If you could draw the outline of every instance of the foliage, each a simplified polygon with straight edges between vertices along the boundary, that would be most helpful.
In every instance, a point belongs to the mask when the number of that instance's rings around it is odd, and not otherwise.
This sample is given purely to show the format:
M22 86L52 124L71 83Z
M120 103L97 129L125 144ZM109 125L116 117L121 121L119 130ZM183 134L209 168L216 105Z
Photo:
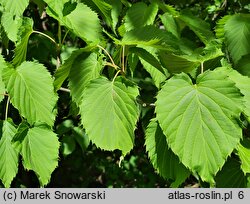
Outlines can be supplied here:
M136 186L145 187L161 186L180 187L197 183L201 186L222 187L249 187L250 161L250 147L249 143L250 131L250 60L250 21L249 6L240 1L234 4L230 2L217 0L211 3L204 1L171 1L167 4L160 0L129 1L100 0L36 0L6 1L0 0L1 24L0 89L1 122L0 131L0 180L5 187L41 186L86 187L134 187L133 176L138 178L141 182ZM58 179L63 177L64 172L70 172L74 181L72 186L67 179L63 178L64 184ZM87 180L89 174L96 176L97 184ZM31 180L27 182L25 178L30 176ZM153 168L161 177L155 175ZM90 167L91 161L96 168Z

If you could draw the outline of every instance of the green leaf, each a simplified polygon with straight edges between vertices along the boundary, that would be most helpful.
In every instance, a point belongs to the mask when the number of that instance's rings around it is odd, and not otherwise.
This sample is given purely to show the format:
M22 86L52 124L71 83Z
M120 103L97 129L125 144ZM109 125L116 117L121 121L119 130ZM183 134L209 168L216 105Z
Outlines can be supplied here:
M226 22L224 27L225 31L225 41L231 56L235 64L240 60L242 56L249 54L250 54L250 40L249 42L250 36L250 15L248 14L238 14L231 16Z
M112 24L112 28L114 32L115 34L116 32L116 27L119 21L119 17L122 10L122 5L121 1L113 0L108 0L109 3L112 7L111 12Z
M82 103L80 106L80 111L83 125L89 138L99 147L106 150L113 150L118 149L122 151L124 155L128 153L133 147L134 141L134 131L136 127L136 123L139 116L139 109L136 102L136 97L138 96L139 92L137 87L126 86L126 85L118 81L112 82L107 79L103 77L91 81L85 90L82 99Z
M77 3L75 9L70 12L69 14L65 15L63 13L64 10L68 8L66 7L71 5L67 0L60 1L62 0L45 0L45 1L48 5L47 13L54 18L58 20L61 24L61 25L65 26L74 33L81 38L86 42L96 42L100 40L100 38L101 28L99 19L96 13L89 8L89 7L82 3Z
M163 24L166 30L174 35L175 37L180 38L180 29L175 19L171 14L167 13L164 14L160 16L160 17Z
M166 69L165 75L149 63L141 58L140 57L140 61L144 68L151 76L156 87L159 88L160 88L161 84L166 80L169 75L169 74Z
M204 44L208 44L210 42L215 39L215 37L208 23L197 17L193 15L189 12L182 12L181 15L179 15L177 19L180 20L186 24L199 38Z
M7 67L7 64L1 54L0 55L0 102L3 100L5 92L5 87L4 83L2 79L2 70Z
M131 76L134 77L134 73L137 66L139 62L139 58L136 54L132 53L131 53L127 55L128 59L128 66L131 73Z
M157 58L156 51L158 50L151 47L143 46L141 47L131 47L129 51L138 55L140 60L140 61L146 70L151 76L157 88L158 87L159 88L161 83L164 82L169 75L168 71L162 67L162 66Z
M214 71L208 71L198 76L196 84L193 84L188 75L183 73L175 76L166 82L162 89L157 96L156 109L156 117L164 133L167 137L168 144L173 151L180 159L182 163L193 171L197 171L203 180L212 183L214 182L213 177L223 165L226 159L236 147L242 136L242 131L237 121L243 108L243 98L233 82L229 80L225 74L216 70Z
M235 67L239 73L240 72L243 75L245 75L249 77L250 77L250 54L248 55L246 55L241 58L236 65L236 67Z
M7 90L11 100L11 103L19 110L21 115L26 118L30 124L40 121L40 122L44 122L51 126L53 125L55 118L55 113L54 109L57 101L57 97L54 91L53 85L53 81L49 73L43 65L37 63L31 62L25 62L15 69L11 68L5 68L3 71L3 79Z
M14 17L14 15L18 16L21 16L28 5L29 4L29 0L0 0L0 4L2 4L3 5L5 10L13 14Z
M60 123L57 127L56 133L60 136L66 133L69 133L72 129L74 126L73 121L68 119Z
M98 58L98 55L95 53L92 53L84 52L78 56L74 61L70 70L69 79L69 87L71 91L71 95L73 100L79 105L80 103L83 92L87 84L93 79L95 79L99 77L102 69L103 68L101 63Z
M77 143L78 143L81 148L83 152L88 148L89 144L90 143L89 138L85 132L86 131L84 131L79 127L74 127L72 130L72 135L75 139Z
M143 48L135 47L131 47L129 51L133 53L135 53L142 59L152 65L156 69L160 72L165 75L165 73L164 69L161 65L157 58L147 50ZM150 46L149 49L150 51Z
M56 70L55 75L54 86L56 91L59 90L63 83L68 77L70 73L70 71L74 63L78 57L84 53L88 53L97 46L87 46L87 47L79 49L80 50L73 51L69 58Z
M106 2L105 1L95 0L83 0L82 2L88 6L102 16L109 25L111 25L112 24L111 15L112 6Z
M16 42L18 39L19 30L22 25L22 18L18 16L14 16L13 13L8 12L4 12L2 16L1 17L1 23L8 37L11 41Z
M177 187L183 183L187 178L190 174L190 172L186 169L184 165L180 163L179 159L169 148L166 140L166 136L163 133L158 123L155 119L152 119L147 128L146 133L146 142L145 140L146 149L148 153L150 160L155 168L163 178L173 180L171 187Z
M49 181L52 173L58 164L59 144L57 136L53 131L39 127L35 127L30 129L29 129L28 133L22 142L22 148L21 153L23 160L23 164L26 169L34 171L38 177L39 181L42 186L46 185Z
M153 3L148 6L143 2L140 2L133 4L128 10L125 17L125 23L124 23L126 30L127 31L135 29L149 25L152 25L154 21L158 11L158 7L157 4Z
M15 149L19 152L21 152L22 144L22 142L26 136L28 132L29 128L29 126L26 121L24 121L20 124L19 125L17 131L15 135L12 140L12 144Z
M63 135L62 144L62 153L65 158L67 156L73 153L76 148L76 143L73 137L68 135L64 136Z
M127 45L141 45L157 47L165 49L178 49L179 43L175 36L172 35L172 34L160 29L150 25L151 26L140 27L142 28L137 28L128 32L126 32L120 44L124 46Z
M43 12L45 9L46 4L45 3L43 0L30 0L37 5L40 16L41 16Z
M1 138L0 143L0 156L1 154L0 161L0 178L2 182L6 188L9 188L11 183L13 179L16 175L18 170L18 153L12 146L11 141L14 136L16 132L16 128L8 121L4 121L0 137Z
M196 60L189 60L185 57L187 56L181 56L164 52L159 52L159 58L162 64L166 69L172 73L177 73L186 72L186 73L190 72L199 66L200 64L201 63Z
M225 15L227 16L224 16L217 22L215 30L217 39L221 40L219 41L224 41L225 39L225 25L228 20L231 16L229 15Z
M241 161L241 168L245 175L248 173L250 173L250 140L248 139L244 139L239 145L237 149L238 151L238 155Z
M188 54L177 54L160 51L158 54L161 62L163 66L173 73L179 73L183 72L188 73L192 71L200 65L205 62L210 60L215 59L223 55L224 55L218 45L211 44L209 44L204 48L194 50L193 52L187 55Z
M250 186L250 176L248 174L247 179L247 188L249 188Z
M248 121L250 122L250 78L246 76L244 76L239 73L235 70L231 69L228 69L224 67L223 69L219 69L223 72L228 75L230 79L234 82L236 87L240 89L241 92L244 96L244 107L243 112L246 116Z
M20 64L26 60L27 48L29 40L29 38L33 31L33 20L29 18L23 18L22 26L20 28L18 36L19 36L18 43L17 41L16 47L14 53L14 58L12 62L15 67L20 65Z
M160 0L154 0L154 2L158 4L158 5L161 10L174 16L178 16L179 14L179 13L174 6L170 5L165 3Z
M225 164L220 172L217 174L215 179L217 188L245 188L246 186L247 180L245 176L240 167L241 164L240 163L237 159L230 157Z

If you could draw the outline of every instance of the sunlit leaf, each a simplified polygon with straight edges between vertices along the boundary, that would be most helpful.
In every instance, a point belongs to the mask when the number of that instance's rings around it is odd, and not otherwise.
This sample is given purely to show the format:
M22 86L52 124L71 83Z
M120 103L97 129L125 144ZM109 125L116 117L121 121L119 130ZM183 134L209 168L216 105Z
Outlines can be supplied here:
M89 7L82 3L74 3L75 7L70 12L64 13L62 12L69 8L66 7L72 6L70 2L68 5L68 1L62 0L64 1L58 0L45 0L49 7L48 7L47 11L49 15L61 22L61 24L65 26L78 36L88 43L93 42L99 41L100 39L101 28L99 19L96 13L89 8Z
M183 73L175 76L166 82L162 89L157 96L156 109L156 116L165 135L166 135L168 143L173 152L179 157L183 164L192 170L197 171L203 180L212 183L214 182L213 177L222 167L226 159L236 147L242 136L242 131L237 121L243 108L243 98L233 82L229 80L225 74L216 70L214 71L208 71L198 76L196 84L193 84L189 76Z
M58 164L59 144L58 139L56 134L51 131L51 130L39 127L34 127L29 130L26 136L22 142L22 148L21 153L23 160L23 164L25 168L29 170L33 170L37 175L41 185L42 186L47 185L50 180L51 175L54 170Z
M8 12L4 12L1 17L1 23L8 37L11 41L16 42L18 39L19 30L22 25L22 18L18 16L13 16L13 13Z
M12 104L18 109L20 113L23 117L27 118L28 122L32 124L39 121L44 122L51 126L53 125L55 118L55 108L57 100L57 96L54 92L53 82L52 78L49 73L43 65L37 63L31 62L25 62L15 69L13 68L5 68L3 71L3 79Z
M18 66L23 62L26 60L27 48L29 40L29 38L33 31L33 20L29 18L24 18L22 24L22 25L20 28L18 36L19 36L16 46L15 50L14 51L14 58L12 62L14 66Z
M9 188L12 181L16 175L18 170L18 153L13 147L11 143L12 139L14 136L16 132L16 128L8 121L4 121L2 126L2 130L0 132L0 178L2 182L6 188Z
M7 65L3 57L2 56L1 54L0 57L0 102L3 100L5 92L5 87L4 83L2 79L2 70L7 67Z
M0 2L4 7L6 11L12 13L13 15L14 17L14 15L21 16L23 13L25 9L28 5L29 4L29 0L0 0Z
M136 123L139 116L139 111L138 107L136 103L136 98L139 93L137 87L126 86L126 85L118 81L112 82L107 79L102 77L91 81L91 82L86 88L83 95L82 99L82 103L80 106L80 111L83 125L89 138L99 147L106 150L113 150L117 149L121 150L123 154L127 154L133 147L134 141L134 131L136 127Z

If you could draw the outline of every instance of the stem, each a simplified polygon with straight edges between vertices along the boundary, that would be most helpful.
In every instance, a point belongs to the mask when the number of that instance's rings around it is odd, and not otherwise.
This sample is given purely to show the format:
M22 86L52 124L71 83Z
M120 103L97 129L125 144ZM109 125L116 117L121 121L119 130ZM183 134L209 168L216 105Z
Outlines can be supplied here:
M99 45L96 46L101 49L106 53L110 60L113 66L113 67L117 67L117 66L114 62L114 61L111 56L106 49Z
M5 96L9 96L9 95L5 93L1 93L3 94L0 94L1 95Z
M57 48L57 60L56 69L58 69L60 67L61 63L60 55L62 46L62 36L61 25L59 21L58 23L58 40L59 44Z
M124 71L128 70L127 69L128 61L128 57L126 57L125 64L124 68L125 66Z
M8 116L8 112L10 100L10 97L8 96L6 107L5 114L5 120L7 120Z
M225 1L220 5L220 10L225 9L226 9L227 5L227 0L223 0ZM212 21L215 21L218 16L219 16L220 12L219 10L217 13L216 12L212 18Z
M57 58L56 69L58 69L60 67L61 63L60 56L58 54Z
M122 49L120 49L119 53L120 65L122 68Z
M112 81L113 84L115 80L118 75L121 71L122 70L118 70L114 77Z
M69 31L68 29L64 36L61 44L64 44L66 38L69 32Z
M119 164L119 168L121 168L121 164L124 159L124 156L120 156L119 162L118 166Z
M116 64L115 67L112 63L106 62L105 66L106 65L112 67L118 71L119 69L119 68Z
M125 73L125 46L122 46L122 72Z
M155 103L147 103L142 101L141 99L137 99L137 102L143 106L141 107L155 107Z
M63 91L69 93L70 93L70 90L66 88L62 88L62 87L58 90Z
M60 53L61 45L61 39L60 35L62 34L59 35L58 33L59 41L59 45L57 44L55 40L46 34L43 33L39 31L33 31L33 33L36 33L44 36L50 40L56 45L58 53ZM60 58L60 54L56 54L59 56L57 56L57 60L56 69L58 69L58 67L59 67L61 63ZM61 33L61 27L59 23L60 31Z
M59 21L58 24L58 38L59 44L59 48L61 48L62 42L61 29L61 25Z
M50 40L58 47L58 45L55 40L46 34L39 31L33 31L33 33L39 34L44 36Z
M205 63L201 62L201 74L203 74L204 70L204 64Z

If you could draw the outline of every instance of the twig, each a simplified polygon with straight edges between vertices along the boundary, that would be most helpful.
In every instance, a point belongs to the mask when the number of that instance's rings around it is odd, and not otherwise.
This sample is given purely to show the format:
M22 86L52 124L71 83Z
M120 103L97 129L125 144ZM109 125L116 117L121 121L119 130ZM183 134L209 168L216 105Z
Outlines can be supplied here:
M205 63L201 62L201 74L203 74L204 70L204 64Z
M68 29L64 36L61 44L64 44L66 38L69 32L69 31Z
M0 95L6 96L10 96L9 95L5 93L1 93Z
M117 67L115 63L114 62L114 61L111 56L106 49L99 45L96 46L101 49L106 53L110 60L113 65L113 67Z
M106 62L105 65L112 67L118 71L120 69L116 64L115 67L112 63Z
M5 120L7 120L8 116L8 112L10 100L10 97L8 96L6 107L5 112Z
M44 36L50 40L58 47L58 45L55 40L48 35L39 31L33 31L33 33L39 34Z
M144 107L155 107L155 103L148 103L144 102L140 99L136 99L138 100L136 101Z
M125 46L122 46L122 72L125 73Z
M114 77L112 81L113 84L115 80L118 75L121 71L122 70L118 70Z
M62 87L58 90L65 92L70 93L70 90L66 88L62 88Z
M220 7L220 9L226 8L227 4L227 0L224 0ZM218 17L220 12L217 12L217 14L216 12L212 18L212 22L213 21Z

